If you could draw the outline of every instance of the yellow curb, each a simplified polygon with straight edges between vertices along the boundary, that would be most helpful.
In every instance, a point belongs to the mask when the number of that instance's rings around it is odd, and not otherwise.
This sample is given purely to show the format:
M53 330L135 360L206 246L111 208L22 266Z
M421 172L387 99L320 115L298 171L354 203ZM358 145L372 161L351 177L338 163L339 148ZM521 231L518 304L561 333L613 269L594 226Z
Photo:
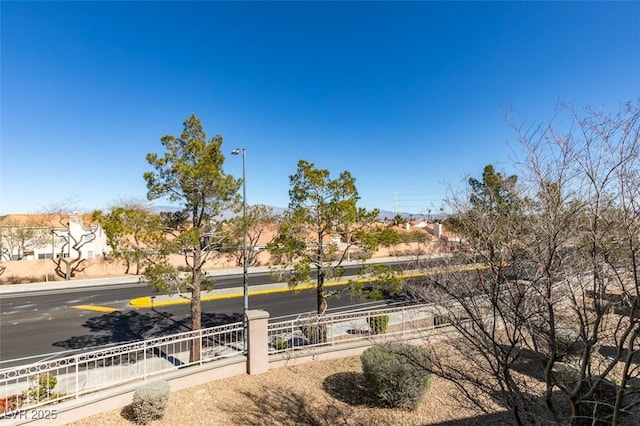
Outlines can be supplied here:
M185 297L180 299L176 299L163 301L152 301L151 296L145 296L130 300L129 304L133 307L140 308L146 308L167 306L190 303L191 299ZM298 291L311 290L316 288L317 284L310 284L306 285L301 285L294 287L283 287L279 288L249 291L248 295L251 296ZM230 293L206 296L201 296L201 301L208 301L235 298L244 296L243 292ZM350 281L338 281L334 282L325 282L324 286L329 287L349 285ZM368 282L375 281L377 278L363 278L355 282ZM400 276L404 278L420 276L425 274L409 274Z
M111 313L119 310L115 308L91 305L78 305L76 306L72 306L72 308L77 309L88 310L106 313Z
M191 299L187 297L177 299L161 301L152 301L152 296L144 296L130 300L129 305L136 308L149 308L191 303ZM310 284L306 285L301 285L294 287L285 287L270 289L249 291L248 296L252 296L288 292L311 290L316 288L317 284ZM204 296L201 297L201 301L209 301L234 298L243 297L243 292L232 293ZM441 270L425 273L403 274L398 276L398 278L411 278L430 275L435 275L446 271ZM335 282L325 282L323 286L327 287L342 286L347 285L353 281L337 281ZM466 271L489 268L486 266L471 266L458 269L462 271ZM376 281L378 278L373 277L354 280L360 283Z
M130 300L129 304L133 307L140 308L162 307L166 306L191 303L191 299L186 297L171 300L159 301L152 301L151 296L145 296ZM307 290L315 288L315 285L307 285L294 288L285 287L272 289L249 291L248 295L251 296L285 292L290 291L296 291ZM205 296L201 296L201 301L209 301L241 297L245 294L242 292L237 292L231 293Z

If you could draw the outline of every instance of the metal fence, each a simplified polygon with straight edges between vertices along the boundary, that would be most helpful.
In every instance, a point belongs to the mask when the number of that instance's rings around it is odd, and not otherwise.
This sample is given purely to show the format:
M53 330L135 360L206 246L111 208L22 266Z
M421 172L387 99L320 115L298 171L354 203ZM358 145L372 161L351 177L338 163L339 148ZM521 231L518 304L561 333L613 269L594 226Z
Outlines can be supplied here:
M400 340L404 337L416 336L417 332L435 329L443 325L440 321L434 324L434 318L438 318L438 309L432 304L427 304L347 313L339 313L320 316L313 314L304 314L293 320L271 323L268 326L269 353L273 354L285 352L290 352L309 347L330 346L361 340L369 340L383 336Z
M242 322L151 339L65 357L54 360L0 370L0 419L15 412L73 398L89 393L162 374L195 364L201 364L224 358L243 355L244 330ZM195 346L202 354L197 362L190 361L191 348Z
M69 356L53 360L0 370L0 419L19 411L78 397L96 391L137 381L197 364L201 364L219 359L244 355L244 330L242 322L136 342ZM438 315L440 309L432 304L386 308L324 315L302 314L293 320L270 322L267 327L269 354L288 352L293 356L306 353L298 349L338 345L355 341L370 340L381 338L398 339L418 337L420 332L448 325L448 318ZM201 355L198 361L190 362L190 353L193 345L200 349Z

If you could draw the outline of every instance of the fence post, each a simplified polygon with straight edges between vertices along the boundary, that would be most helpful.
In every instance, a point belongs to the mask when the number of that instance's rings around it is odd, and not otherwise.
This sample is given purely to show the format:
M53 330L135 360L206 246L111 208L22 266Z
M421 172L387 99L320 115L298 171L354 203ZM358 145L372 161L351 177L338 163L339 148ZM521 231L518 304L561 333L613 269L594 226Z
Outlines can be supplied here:
M143 342L143 379L146 380L147 376L147 344L146 340L144 341Z
M199 364L202 365L203 365L203 346L202 329L198 330L198 337L199 335L198 343L200 347L199 354L200 354L199 359Z
M246 310L247 326L247 374L259 374L268 371L268 323L269 313L262 310Z
M295 332L297 327L293 321L291 321L290 324L291 324L290 335L294 340L295 342ZM288 352L293 352L294 348L294 345L290 345L292 346L288 349L290 351ZM298 321L295 322L298 323Z
M75 387L76 393L75 398L78 399L79 397L79 355L75 355L75 374Z
M333 347L335 343L334 323L334 318L332 315L330 318L330 322L331 340L331 346Z

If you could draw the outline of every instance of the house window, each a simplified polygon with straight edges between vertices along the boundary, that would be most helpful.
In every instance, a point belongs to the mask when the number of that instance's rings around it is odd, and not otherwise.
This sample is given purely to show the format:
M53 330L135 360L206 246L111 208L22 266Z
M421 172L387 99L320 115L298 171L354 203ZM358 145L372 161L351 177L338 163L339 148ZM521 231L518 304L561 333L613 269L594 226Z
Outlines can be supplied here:
M49 259L53 258L53 254L51 253L41 253L39 254L38 255L38 259Z

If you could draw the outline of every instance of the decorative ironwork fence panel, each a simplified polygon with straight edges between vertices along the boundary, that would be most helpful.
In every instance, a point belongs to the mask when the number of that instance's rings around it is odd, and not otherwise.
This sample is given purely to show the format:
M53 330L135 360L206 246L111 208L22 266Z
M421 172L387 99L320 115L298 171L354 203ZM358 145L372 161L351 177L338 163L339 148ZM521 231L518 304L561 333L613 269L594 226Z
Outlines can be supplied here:
M242 322L140 341L88 352L44 362L0 370L0 418L7 417L16 412L80 396L89 393L176 370L190 365L201 364L223 358L243 355L243 345L244 331ZM193 344L200 347L200 360L190 362L190 354Z
M327 346L362 340L370 340L376 337L385 336L400 338L409 333L414 336L416 332L434 329L434 317L438 312L434 304L426 304L402 307L378 309L374 310L331 314L319 316L314 314L303 314L294 320L270 323L268 327L269 354L288 352L308 347Z
M0 370L0 419L19 411L73 398L103 389L141 380L196 364L200 364L224 358L244 355L244 328L242 322L125 344L19 367ZM331 314L327 315L301 314L294 320L268 323L269 354L287 352L294 357L298 349L340 345L344 343L367 340L416 338L422 331L441 329L448 323L444 317L439 317L440 310L436 305L428 304ZM190 362L190 354L193 344L200 348L200 360Z

